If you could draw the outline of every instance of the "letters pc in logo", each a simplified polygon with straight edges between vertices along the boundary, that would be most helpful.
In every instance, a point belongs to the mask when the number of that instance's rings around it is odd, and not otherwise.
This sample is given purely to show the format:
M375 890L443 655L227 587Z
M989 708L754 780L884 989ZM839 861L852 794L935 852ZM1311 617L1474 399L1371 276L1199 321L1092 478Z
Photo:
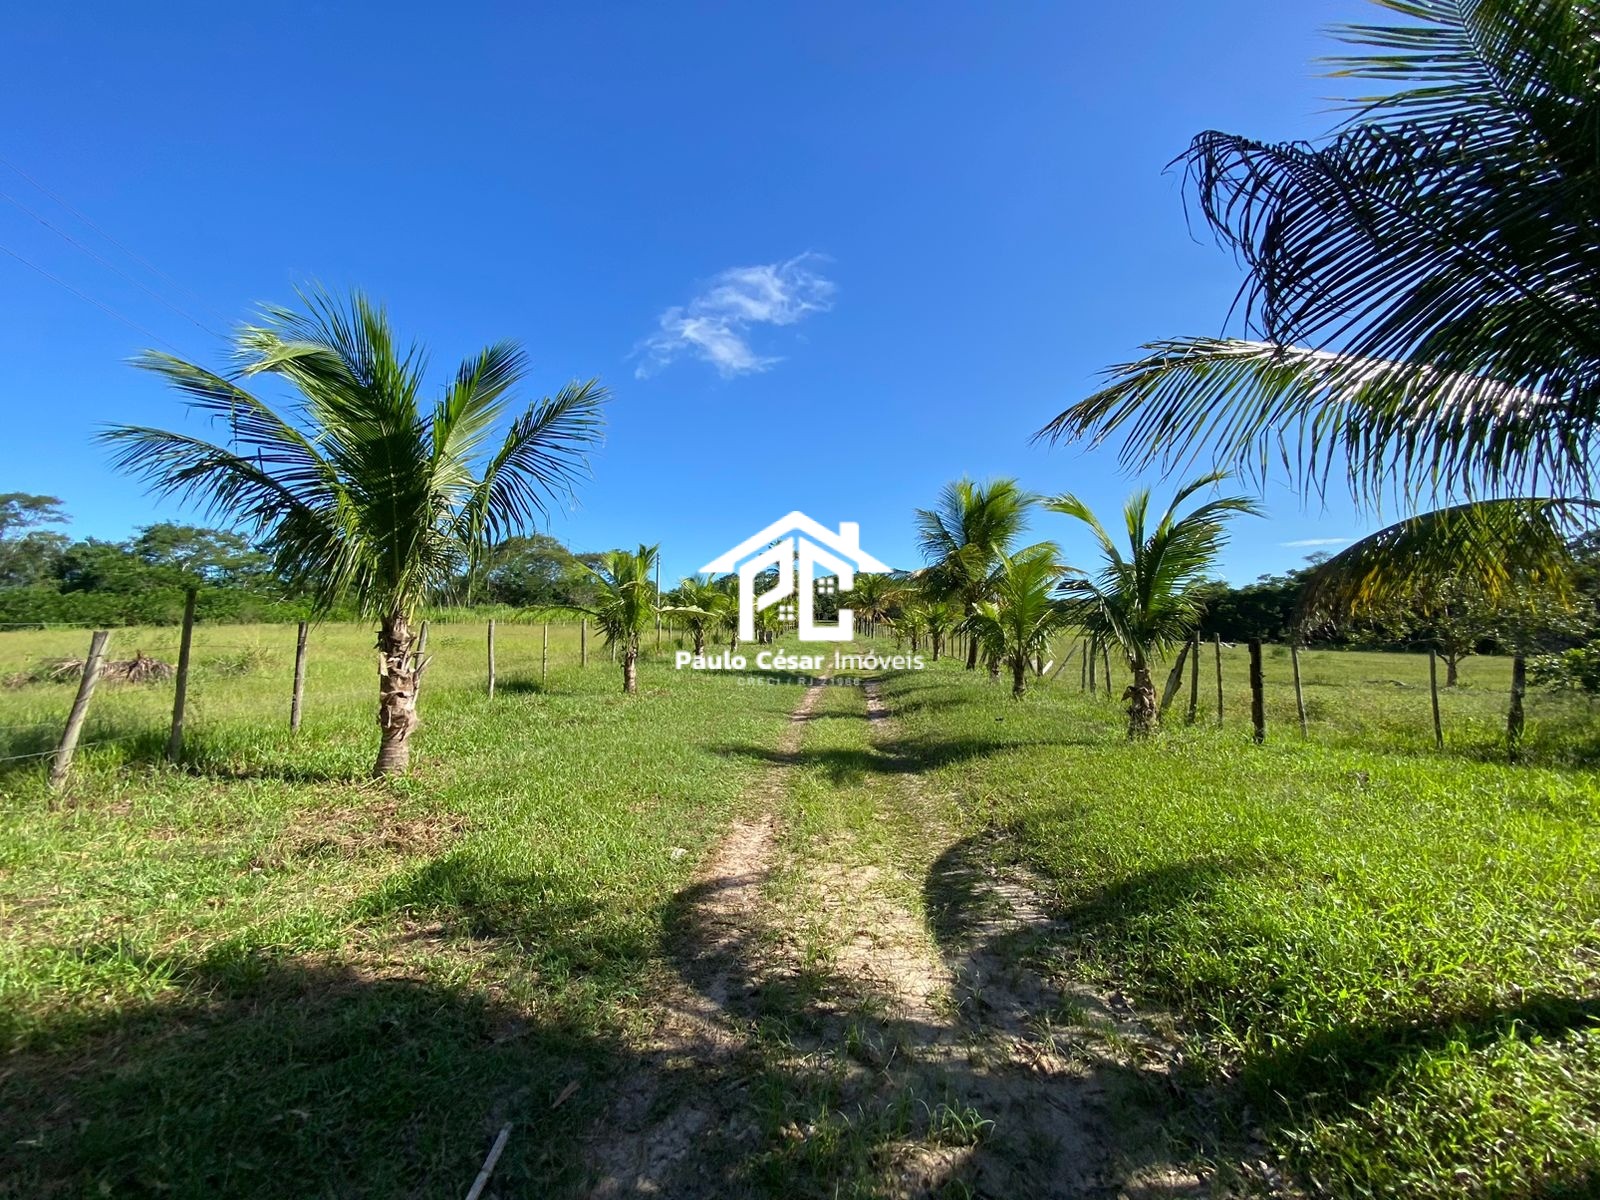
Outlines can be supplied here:
M891 568L860 549L858 523L842 521L837 532L830 530L797 510L761 530L700 569L701 574L722 574L737 570L739 581L739 638L745 641L755 641L754 614L796 594L798 572L797 633L800 641L847 641L853 634L853 611L840 608L836 624L818 626L814 621L815 571L819 566L837 578L839 591L846 591L853 587L856 572L887 572ZM776 582L767 592L757 595L758 578L770 569L776 573Z

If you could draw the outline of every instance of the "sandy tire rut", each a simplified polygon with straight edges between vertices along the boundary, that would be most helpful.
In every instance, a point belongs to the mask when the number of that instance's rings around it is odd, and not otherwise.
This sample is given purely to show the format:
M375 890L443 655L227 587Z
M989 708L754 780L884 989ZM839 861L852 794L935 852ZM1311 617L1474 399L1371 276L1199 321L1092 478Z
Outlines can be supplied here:
M758 973L761 891L771 870L775 831L774 809L782 795L789 761L798 756L805 726L823 689L811 685L791 714L772 766L767 769L750 795L750 816L737 820L702 866L682 898L680 953L688 978L670 982L667 992L654 998L660 1017L644 1048L645 1065L622 1084L621 1097L594 1143L594 1166L599 1178L593 1197L715 1195L707 1180L692 1179L690 1149L699 1140L744 1141L754 1128L727 1124L729 1093L713 1096L705 1083L730 1069L749 1038L747 983ZM734 1080L731 1096L742 1090Z
M1007 1197L1186 1197L1206 1194L1198 1179L1168 1162L1152 1113L1170 1093L1171 1049L1124 1000L1033 969L1029 951L1055 928L1032 880L1019 869L998 870L989 840L948 830L915 770L886 768L883 804L926 833L908 841L906 863L852 863L849 846L815 848L795 863L783 863L775 820L822 687L812 686L795 709L776 754L752 795L751 816L735 824L682 895L680 979L655 1001L658 1017L640 1068L626 1081L594 1144L595 1196L691 1197L747 1194L734 1164L760 1150L747 1084L766 1067L794 1079L826 1075L841 1090L837 1107L863 1114L912 1107L925 1116L872 1144L870 1195ZM783 1052L758 1046L755 994L762 986L814 970L819 947L827 964L828 994L809 998L800 1023L814 1032ZM893 722L878 686L865 688L872 749L891 768ZM763 891L776 867L800 874L800 900L773 912L763 906ZM907 880L923 881L923 912L906 900ZM964 1121L978 1136L949 1136Z

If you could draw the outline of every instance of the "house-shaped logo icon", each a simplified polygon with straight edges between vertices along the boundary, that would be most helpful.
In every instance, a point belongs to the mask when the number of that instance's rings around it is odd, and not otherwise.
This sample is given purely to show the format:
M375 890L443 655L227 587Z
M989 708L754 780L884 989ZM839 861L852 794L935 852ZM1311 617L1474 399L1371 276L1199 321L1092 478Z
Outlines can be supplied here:
M853 611L840 608L836 625L817 626L814 620L815 570L819 565L836 577L840 593L853 588L856 572L888 572L891 568L860 549L858 523L841 522L837 534L797 510L774 522L699 569L702 574L721 574L737 570L739 581L739 639L755 641L754 614L795 595L798 573L797 632L800 641L848 641L853 635ZM776 584L766 592L757 596L758 578L769 569L776 573Z

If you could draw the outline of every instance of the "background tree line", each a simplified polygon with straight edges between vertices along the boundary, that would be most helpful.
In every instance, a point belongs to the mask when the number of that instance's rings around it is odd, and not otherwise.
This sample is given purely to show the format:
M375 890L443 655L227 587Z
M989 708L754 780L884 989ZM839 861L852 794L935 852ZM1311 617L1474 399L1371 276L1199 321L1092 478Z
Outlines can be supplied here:
M312 607L308 598L273 572L270 557L243 535L228 530L168 522L146 525L126 540L74 539L59 530L69 520L58 498L24 493L0 494L0 624L73 623L109 625L167 624L180 622L187 588L199 588L197 612L204 621L291 622L307 618ZM472 579L462 570L447 601L516 607L589 607L596 601L596 582L585 566L599 565L602 553L574 553L552 536L535 533L500 540ZM354 606L329 614L336 619L356 619Z

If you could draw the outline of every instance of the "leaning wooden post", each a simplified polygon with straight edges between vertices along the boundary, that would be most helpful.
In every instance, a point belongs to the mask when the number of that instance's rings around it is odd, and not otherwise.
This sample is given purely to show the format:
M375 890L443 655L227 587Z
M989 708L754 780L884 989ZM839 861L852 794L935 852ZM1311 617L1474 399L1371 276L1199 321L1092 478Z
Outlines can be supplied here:
M423 674L427 665L426 655L429 633L429 622L424 620L421 624L414 652L414 693L419 695Z
M548 676L549 652L549 622L544 622L543 627L541 672L541 682L547 682Z
M1190 671L1190 693L1186 719L1186 724L1193 725L1197 720L1200 673L1201 641L1198 631L1192 636Z
M92 636L88 657L85 662L78 690L59 744L52 761L48 777L49 788L57 791L66 781L92 696L103 665L103 654L108 635L108 631L95 631Z
M1260 640L1252 638L1248 644L1250 663L1249 670L1251 694L1251 709L1254 741L1259 744L1265 741L1266 731L1264 701L1264 682L1262 668L1262 645Z
M1087 679L1089 695L1094 696L1098 694L1097 668L1098 647L1091 641L1089 645L1087 657Z
M1526 659L1521 653L1513 656L1511 693L1507 722L1507 733L1508 753L1511 761L1516 762L1520 756L1525 723L1524 700L1526 689Z
M1306 710L1302 687L1300 664L1297 644L1291 643L1290 651L1298 719L1303 738L1308 735L1308 727Z
M1437 665L1437 654L1435 648L1429 647L1429 674L1433 724L1437 749L1444 750L1444 743L1439 696Z
M1222 652L1222 641L1220 633L1214 636L1216 685L1217 709L1217 723L1219 727L1224 724L1224 702Z
M1090 654L1088 650L1088 644L1080 638L1079 649L1083 652L1080 667L1080 693L1087 690Z
M1109 651L1109 644L1103 644L1102 651L1103 678L1107 697L1109 698L1113 696L1111 674L1111 659Z
M580 625L580 667L587 667L587 618L582 618Z
M189 588L186 593L178 661L176 671L173 713L165 757L168 762L176 763L181 756L183 737L183 728L197 592L196 588Z
M1188 658L1192 647L1190 641L1186 640L1167 678L1160 698L1159 713L1163 720L1168 709L1181 687Z
M301 725L307 656L308 622L300 621L298 628L294 669L290 720L291 734L298 733Z
M496 683L495 634L495 620L489 619L487 626L487 655L488 677L487 693L490 700L494 699Z

